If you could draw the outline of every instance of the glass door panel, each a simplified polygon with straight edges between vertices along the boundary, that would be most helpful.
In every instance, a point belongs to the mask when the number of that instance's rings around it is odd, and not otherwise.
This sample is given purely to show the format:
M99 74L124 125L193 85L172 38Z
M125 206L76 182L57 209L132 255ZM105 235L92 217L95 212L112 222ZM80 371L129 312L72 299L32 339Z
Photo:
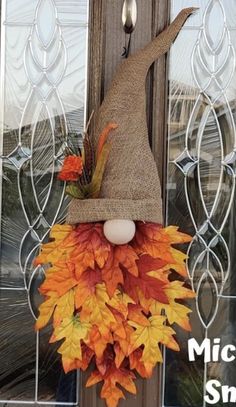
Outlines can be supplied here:
M165 379L163 406L198 407L207 405L204 399L206 392L206 383L212 379L216 379L223 385L236 386L236 363L225 363L220 361L205 363L200 355L195 362L188 362L187 340L193 336L200 344L206 338L220 338L222 346L226 344L235 344L236 308L236 243L235 239L236 223L235 219L236 131L236 83L235 64L236 34L236 2L232 0L171 0L171 19L184 7L194 6L199 7L199 11L189 19L173 46L170 55L169 82L168 153L167 196L167 208L166 217L167 223L179 225L181 229L193 236L193 241L186 249L189 256L187 264L190 278L197 295L195 303L191 302L193 308L192 319L193 333L178 332L178 338L181 345L181 353L166 352ZM215 405L222 406L222 400Z
M64 197L64 184L57 179L57 174L63 155L63 142L69 131L74 137L74 142L78 142L79 134L84 129L87 51L88 0L67 1L63 0L1 0L1 79L0 191L1 228L0 233L1 252L0 263L0 405L14 404L21 405L31 404L72 405L78 403L78 379L75 373L65 375L62 370L59 356L53 346L47 344L51 333L45 329L41 334L34 333L34 323L37 316L37 309L41 299L38 293L38 287L43 278L43 269L33 266L33 260L41 242L45 241L52 225L63 220L67 203Z

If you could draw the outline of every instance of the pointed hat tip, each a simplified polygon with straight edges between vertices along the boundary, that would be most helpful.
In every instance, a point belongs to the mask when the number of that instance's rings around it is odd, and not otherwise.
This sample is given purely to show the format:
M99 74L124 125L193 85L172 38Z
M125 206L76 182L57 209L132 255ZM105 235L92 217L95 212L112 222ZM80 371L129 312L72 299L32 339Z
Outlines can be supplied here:
M190 15L193 14L194 14L201 8L199 7L190 7L183 9L184 12Z

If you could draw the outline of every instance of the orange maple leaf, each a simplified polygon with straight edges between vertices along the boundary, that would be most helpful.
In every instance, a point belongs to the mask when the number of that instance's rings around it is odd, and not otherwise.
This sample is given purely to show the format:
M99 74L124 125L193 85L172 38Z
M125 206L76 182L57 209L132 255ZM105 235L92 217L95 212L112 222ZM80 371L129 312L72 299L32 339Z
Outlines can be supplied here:
M105 339L101 334L97 326L95 325L94 325L91 330L88 339L84 341L90 349L93 350L97 358L100 359L103 357L103 354L107 346L107 344L113 344L113 338L111 332L109 333L109 337Z
M114 337L114 341L119 344L119 346L123 354L127 357L129 356L130 343L131 339L130 339L132 334L134 331L134 329L129 325L127 321L124 321L123 324L124 329L126 333L126 337L120 337L117 332L114 332L113 337Z
M128 314L128 319L133 321L141 325L145 326L149 326L149 322L144 312L143 313L143 308L139 305L135 304L131 304L129 305Z
M169 264L175 264L177 259L174 257L175 251L171 246L171 244L191 242L192 238L190 236L179 232L177 227L171 226L164 228L157 224L152 223L148 223L136 222L136 231L135 238L133 242L135 250L139 253L146 252L151 256L156 258L160 258L164 260ZM176 252L181 253L177 249Z
M118 285L124 283L123 275L122 271L125 267L125 270L135 276L138 276L138 268L136 262L139 258L132 247L128 245L122 245L120 246L114 246L111 251L109 255L108 259L105 265L102 270L102 278L106 285L108 293L111 298L114 293Z
M126 355L123 351L119 343L117 341L114 345L115 359L115 364L117 368L121 368L120 367L124 360L126 356Z
M94 294L96 289L96 284L102 283L102 280L101 271L96 268L94 270L90 268L88 268L80 277L78 281L77 280L77 285L75 289L75 300L76 308L79 309L90 295Z
M102 275L102 278L106 285L107 291L110 297L112 297L118 285L121 284L123 285L124 281L122 272L120 266L119 261L116 259L115 254L115 248L112 248L107 261L101 271Z
M130 245L127 244L125 245L116 246L115 251L115 256L118 262L131 274L137 277L139 273L136 261L138 260L138 257L135 251Z
M152 376L153 370L153 369L155 365L151 363L145 362L142 361L143 354L143 350L139 348L129 355L130 368L133 370L136 370L142 378L149 378Z
M77 281L75 277L75 268L73 263L69 262L58 262L52 267L46 270L46 277L39 290L41 294L47 295L48 292L53 291L57 292L58 296L62 296L63 295L77 284Z
M109 299L107 303L109 306L113 308L121 314L123 315L124 319L126 319L128 314L128 304L132 304L135 302L124 292L122 292L118 290L116 290L112 298Z
M127 369L122 368L118 368L114 365L109 368L109 369L104 376L98 371L93 372L87 382L85 387L89 387L101 381L104 381L101 392L101 397L106 400L107 407L117 407L118 402L121 398L125 398L123 391L117 387L117 383L124 388L124 389L133 394L136 394L136 387L133 381L135 379L135 375Z
M140 254L146 253L155 258L160 258L168 263L173 262L173 259L170 250L169 238L165 235L162 235L163 228L159 224L150 223L136 222L136 232L135 237L132 244L137 253Z
M103 225L100 223L93 223L89 224L81 224L77 226L72 235L71 240L73 244L74 249L71 255L71 259L75 264L75 273L78 280L82 273L88 268L94 269L96 265L100 268L103 268L108 258L109 253L111 249L111 246L104 236L103 231ZM72 243L69 241L68 245Z

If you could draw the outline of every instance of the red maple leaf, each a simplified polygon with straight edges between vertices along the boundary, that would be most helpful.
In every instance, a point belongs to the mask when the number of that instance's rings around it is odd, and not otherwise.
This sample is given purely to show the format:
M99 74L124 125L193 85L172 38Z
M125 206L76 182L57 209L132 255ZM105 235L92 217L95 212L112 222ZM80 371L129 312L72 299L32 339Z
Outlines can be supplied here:
M102 270L102 278L106 285L107 290L110 297L112 297L118 285L124 283L123 277L122 268L125 268L131 275L138 276L138 268L136 262L138 257L134 250L131 246L127 245L122 245L120 246L114 246L111 250L107 261L105 265Z
M155 299L163 303L169 303L168 298L164 291L164 287L166 286L166 283L156 278L149 276L148 272L157 270L167 264L166 262L160 259L155 259L150 256L145 254L141 256L137 262L139 273L138 278L130 274L131 273L124 272L124 290L138 305L139 301L138 289L139 291L140 289L146 299Z

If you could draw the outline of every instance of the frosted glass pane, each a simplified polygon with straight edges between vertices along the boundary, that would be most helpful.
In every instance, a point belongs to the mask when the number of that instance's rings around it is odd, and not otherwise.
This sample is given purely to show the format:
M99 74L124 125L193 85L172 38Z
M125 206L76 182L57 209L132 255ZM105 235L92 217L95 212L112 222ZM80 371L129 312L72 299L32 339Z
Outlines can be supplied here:
M77 143L84 126L85 95L87 60L88 0L67 1L57 0L6 0L1 3L3 19L1 30L2 43L1 56L1 113L3 121L2 131L0 135L0 274L0 405L39 405L78 405L78 378L75 372L65 375L61 366L61 361L55 346L48 344L50 336L50 327L39 334L34 333L34 325L38 307L42 299L38 292L38 288L44 277L42 268L34 266L33 261L41 242L45 241L52 225L63 220L68 201L64 198L64 184L56 178L63 156L62 140L70 131L75 135Z
M165 387L163 405L179 407L198 407L205 406L204 397L206 390L206 382L211 379L217 379L224 385L235 386L236 363L204 363L200 356L195 363L188 362L187 341L192 336L200 342L205 338L220 338L223 344L233 344L235 335L236 264L235 259L235 219L236 133L236 94L235 57L236 45L235 24L236 2L228 0L198 0L193 3L188 0L172 0L171 14L172 18L184 7L199 6L200 10L189 19L172 47L170 54L169 79L168 159L167 182L167 223L179 225L181 229L193 236L193 242L186 248L189 258L187 264L192 285L197 294L196 301L189 305L194 308L191 318L193 329L192 333L177 332L177 338L181 346L181 352L177 354L166 352ZM224 405L221 400L216 406Z

